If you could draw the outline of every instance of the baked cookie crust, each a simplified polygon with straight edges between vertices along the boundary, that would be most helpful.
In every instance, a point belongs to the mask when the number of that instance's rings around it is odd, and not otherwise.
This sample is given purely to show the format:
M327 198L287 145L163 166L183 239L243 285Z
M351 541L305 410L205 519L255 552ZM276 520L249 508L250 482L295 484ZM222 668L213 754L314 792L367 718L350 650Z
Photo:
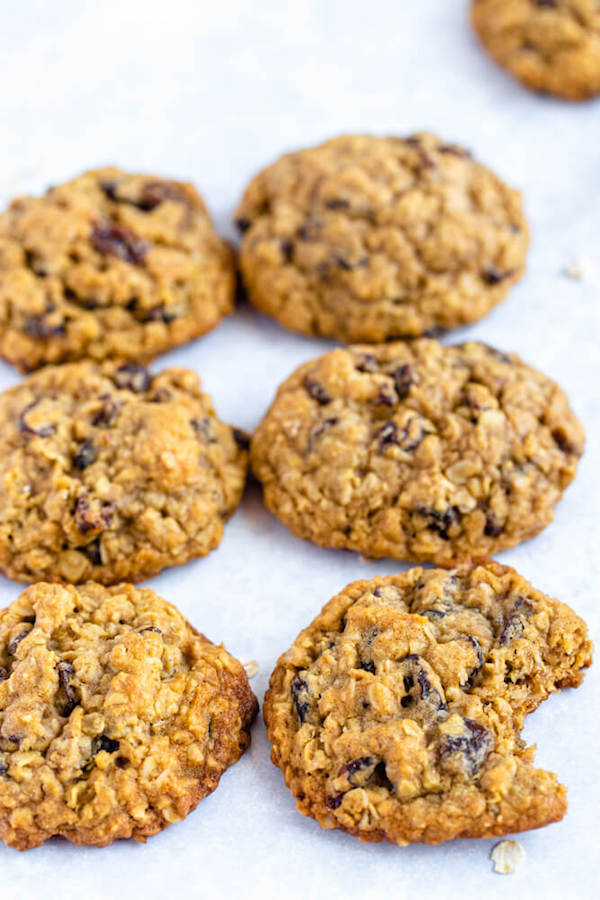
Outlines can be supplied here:
M0 612L0 839L20 851L39 845L52 836L60 836L76 844L107 845L117 839L133 837L140 842L186 816L200 800L215 789L225 768L236 762L250 743L250 727L258 707L242 665L221 646L215 646L184 619L180 612L149 589L123 584L109 588L91 582L76 588L43 583L28 587L12 605Z
M574 101L585 100L600 93L600 5L594 0L474 0L471 10L472 24L486 49L497 62L530 88Z
M351 549L368 556L445 563L463 555L493 554L534 536L551 522L555 505L575 474L585 435L559 386L512 354L505 354L478 342L446 347L430 339L411 342L337 349L299 367L280 387L271 406L252 438L251 468L263 485L264 504L296 535L326 547Z
M540 593L512 569L485 559L462 563L452 570L413 568L403 574L352 583L330 601L276 664L264 704L264 715L272 748L272 760L281 770L301 812L316 819L324 829L339 828L366 841L387 840L400 845L415 842L437 843L459 837L489 837L539 827L562 818L566 810L566 791L553 774L533 768L534 747L526 747L519 735L526 715L553 691L580 683L592 656L585 623L563 604Z
M0 355L24 372L49 364L88 357L97 360L116 358L145 362L212 329L233 308L234 282L233 256L230 247L217 236L205 206L193 185L151 176L129 174L113 167L87 172L63 185L50 188L44 196L16 198L0 217Z
M335 338L345 342L374 342L433 333L479 320L503 299L509 289L523 274L529 232L522 211L520 194L471 157L467 150L426 133L404 138L342 135L319 146L285 155L257 175L248 186L235 217L243 235L239 262L250 301L292 331Z
M43 369L0 395L0 571L19 581L98 581L106 584L147 579L167 566L180 565L212 551L223 538L224 524L241 500L247 469L247 436L218 419L209 397L201 392L198 375L186 369L170 369L153 376L141 364L83 361Z

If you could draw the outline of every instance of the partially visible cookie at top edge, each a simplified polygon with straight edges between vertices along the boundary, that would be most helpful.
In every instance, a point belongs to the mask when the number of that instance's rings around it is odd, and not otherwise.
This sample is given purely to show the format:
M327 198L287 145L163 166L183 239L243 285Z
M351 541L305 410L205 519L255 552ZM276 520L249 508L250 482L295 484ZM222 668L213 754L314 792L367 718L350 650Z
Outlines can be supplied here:
M124 837L142 841L188 815L201 799L213 791L226 768L236 762L250 744L250 728L258 707L242 665L221 646L215 646L189 624L178 610L149 589L123 584L108 588L92 582L76 587L42 583L28 587L12 605L0 612L0 839L16 849L27 850L56 835L78 844L104 846Z
M115 582L144 580L169 566L180 565L215 550L224 535L224 524L240 503L245 483L248 458L248 435L218 419L209 396L202 392L199 377L190 370L172 368L154 375L140 364L83 361L43 368L0 395L0 571L19 581Z
M338 339L346 343L371 342L433 334L483 318L523 275L528 239L528 229L519 194L459 146L427 133L404 138L347 135L285 155L259 173L248 185L235 217L242 234L240 267L249 298L255 306L292 331Z
M495 60L529 88L573 101L585 100L600 94L600 5L594 0L473 0L471 11L471 23L486 49Z
M554 508L575 475L584 444L584 430L570 408L566 395L553 381L518 358L477 342L447 347L433 340L421 340L339 348L300 366L282 385L251 441L251 466L262 484L264 503L295 535L325 547L355 550L367 557L445 563L465 555L493 554L533 537L552 521Z
M216 234L204 202L192 184L146 175L128 174L113 166L84 173L69 182L49 189L42 197L17 197L0 216L0 355L24 372L49 364L89 357L99 361L108 358L148 362L159 354L210 331L233 308L235 279L232 248Z
M400 845L415 842L438 843L460 837L488 837L540 827L561 819L566 810L566 791L553 774L533 767L535 747L526 747L520 736L525 718L553 691L580 684L593 655L585 624L569 607L537 591L513 569L484 558L460 563L450 570L412 568L402 574L351 583L332 599L280 658L271 677L263 708L274 763L280 768L301 812L316 819L324 829L338 828L365 841L386 840Z

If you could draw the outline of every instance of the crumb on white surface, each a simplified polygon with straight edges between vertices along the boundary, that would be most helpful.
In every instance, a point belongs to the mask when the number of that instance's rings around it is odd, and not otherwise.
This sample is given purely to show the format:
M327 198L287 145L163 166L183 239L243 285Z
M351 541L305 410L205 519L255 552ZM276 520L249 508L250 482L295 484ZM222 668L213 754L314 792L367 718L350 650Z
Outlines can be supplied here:
M257 673L259 669L258 661L254 660L249 660L242 663L245 670L249 679L252 679Z
M491 851L491 858L494 863L494 872L502 874L513 874L523 865L525 858L525 852L523 848L517 841L509 840L505 840L496 844Z
M588 280L594 277L595 273L594 263L589 259L582 257L577 257L563 268L563 275L568 278L574 280Z

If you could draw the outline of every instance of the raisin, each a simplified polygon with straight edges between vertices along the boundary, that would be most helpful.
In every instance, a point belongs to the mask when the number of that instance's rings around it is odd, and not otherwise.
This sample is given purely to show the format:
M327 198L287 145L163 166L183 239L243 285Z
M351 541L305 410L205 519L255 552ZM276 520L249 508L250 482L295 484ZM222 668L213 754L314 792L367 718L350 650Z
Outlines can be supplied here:
M61 713L62 717L68 717L79 702L78 694L71 684L70 679L74 672L72 664L65 660L60 660L57 665L57 669L59 678L60 686L66 698L66 702Z
M341 805L344 795L343 793L334 796L326 797L326 804L327 808L333 810L337 809Z
M92 245L96 251L102 255L111 255L131 264L136 265L143 263L149 248L149 244L140 238L128 228L112 223L104 226L95 226L92 231Z
M147 390L151 382L151 376L146 367L133 361L122 365L116 370L113 376L113 380L118 388L129 390L136 393L140 393Z
M416 510L419 515L434 520L426 526L428 530L434 531L440 535L443 540L450 540L448 533L449 529L460 521L460 512L457 506L451 506L442 513L424 508L419 508Z
M143 188L140 197L133 205L144 211L152 211L163 202L166 200L172 200L178 202L185 201L185 198L177 186L171 183L163 181L152 181L146 183Z
M310 708L310 694L307 682L303 679L298 672L293 677L291 684L291 691L292 697L298 717L302 724L306 721Z
M410 691L414 690L415 686L418 688L418 696L416 699L424 704L431 712L436 713L443 711L447 711L447 706L439 692L433 685L425 668L423 659L416 654L410 654L403 659L413 671L404 676L405 679L404 684L408 697ZM403 706L411 705L401 701ZM411 698L415 699L414 693Z
M490 285L496 285L513 276L515 272L515 269L504 270L500 270L493 265L490 265L484 272L482 276L485 282Z
M252 223L250 219L244 217L240 217L235 220L235 224L238 229L240 233L244 233L250 228Z
M398 429L394 422L388 422L382 427L378 433L379 450L381 451L385 450L388 446L397 445L399 444L398 435Z
M113 753L119 750L120 744L118 740L109 738L105 735L101 735L94 739L92 746L92 755L96 755L99 751L104 751L108 753Z
M138 633L141 634L147 632L154 632L159 634L162 635L162 630L155 626L147 626L140 629Z
M346 777L350 785L357 786L358 782L364 782L372 773L377 763L376 757L370 756L365 756L353 760L341 767L337 776ZM359 774L364 776L358 779L355 777Z
M20 414L18 420L18 428L20 433L24 433L34 435L41 437L48 437L55 433L57 427L55 423L48 424L39 428L33 428L28 425L26 418L28 414L40 401L36 399L27 405Z
M0 666L0 681L6 680L9 676L9 674L8 670L4 667Z
M578 454L578 449L576 445L569 441L566 432L562 427L557 427L551 433L551 435L556 444L563 453L569 455Z
M16 651L17 647L23 639L27 637L30 632L28 631L24 631L11 640L7 647L7 651L9 655L14 656Z
M557 0L535 0L536 4L541 7L553 8L557 8Z
M332 258L336 265L345 271L351 271L358 268L362 268L368 265L368 257L361 257L354 263L347 260L346 258L339 254L333 254Z
M39 315L34 315L27 318L24 324L24 332L35 339L62 336L66 335L66 325L64 320L58 321L53 323L50 318L55 311L54 304L49 304L45 312Z
M0 762L0 776L2 777L6 777L8 773L8 766L6 763L2 762L1 764Z
M321 437L323 433L339 423L339 419L336 417L332 417L325 420L311 430L307 444L307 452L311 452L314 441Z
M233 427L232 432L235 441L240 449L247 450L250 446L250 435L244 431Z
M114 511L113 505L105 502L100 505L96 504L92 508L86 494L82 494L77 500L75 507L74 514L75 523L78 531L82 534L92 531L109 527L111 522Z
M348 209L350 205L349 201L341 198L333 198L326 200L324 204L327 209L333 210L337 210Z
M503 533L504 528L502 524L498 523L493 512L487 511L484 529L484 535L491 537L496 537Z
M439 152L454 155L458 157L466 159L470 159L472 155L470 151L459 146L454 144L444 144L439 146Z
M396 369L392 374L394 381L396 392L400 400L404 399L407 395L413 382L413 371L410 365L404 364Z
M473 719L464 718L465 734L457 736L444 735L440 742L440 757L446 765L450 762L448 758L460 754L459 766L471 776L474 776L484 763L491 749L493 741L490 730ZM451 763L449 767L453 767Z
M292 241L288 239L282 239L280 242L280 249L285 263L289 263L292 261L294 248Z
M509 643L523 634L524 626L522 619L517 615L511 615L504 626L499 639L499 644L502 645Z
M97 451L93 444L92 440L86 440L76 452L73 458L73 463L76 468L83 470L93 463L97 457Z
M201 419L192 418L190 422L193 428L197 433L202 435L209 443L215 443L216 441L212 428L212 421L209 417L205 417Z
M377 405L384 405L390 407L397 405L398 399L397 394L393 389L391 390L385 385L381 385L379 388L378 393L373 402Z
M102 425L110 425L114 420L119 412L120 406L109 394L103 394L99 399L103 401L103 405L100 409L94 416L91 423L95 426Z
M360 661L357 667L368 672L372 674L376 674L376 669L375 665L373 661Z
M324 387L317 381L307 376L303 381L303 385L308 394L321 405L326 405L332 402L332 398L326 391Z
M477 660L476 664L470 672L464 686L471 687L474 678L484 664L484 656L483 651L479 642L473 635L464 635L464 638L469 641L472 647L475 651Z
M361 355L356 365L357 370L364 373L372 373L378 370L377 358L372 354L366 353Z
M109 200L118 201L119 199L116 192L117 184L113 181L102 181L99 186Z
M101 552L100 538L98 537L87 545L78 547L76 549L87 557L93 565L102 565L103 563Z

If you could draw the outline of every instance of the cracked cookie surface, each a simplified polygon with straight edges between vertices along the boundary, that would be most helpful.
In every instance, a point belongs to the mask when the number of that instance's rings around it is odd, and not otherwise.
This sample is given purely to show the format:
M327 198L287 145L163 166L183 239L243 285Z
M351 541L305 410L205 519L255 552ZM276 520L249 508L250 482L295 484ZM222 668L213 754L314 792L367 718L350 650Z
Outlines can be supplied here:
M471 10L472 23L483 44L495 60L530 88L557 95L569 100L583 100L600 93L600 3L596 0L474 0Z
M482 558L450 570L412 568L404 574L352 583L328 603L279 660L263 705L274 764L280 767L301 812L315 818L325 829L339 828L366 841L417 842L437 843L459 837L490 837L537 827L561 819L566 810L566 791L553 774L533 768L534 747L526 747L519 735L526 715L553 691L580 683L592 656L585 623L563 604L540 593L512 569Z
M218 419L209 397L201 392L197 374L186 369L170 369L154 376L139 364L83 361L43 369L0 395L0 570L17 581L83 581L91 579L104 583L144 580L170 565L179 565L209 553L223 539L224 523L240 502L247 470L247 436Z
M518 192L507 186L465 150L425 133L404 139L366 136L345 136L284 156L253 178L235 215L243 236L239 262L251 303L293 331L336 338L345 342L374 342L442 330L481 319L522 275L529 236Z
M137 589L124 583L107 589L93 582L77 587L41 583L27 588L12 605L0 613L0 839L19 850L35 847L56 834L78 844L106 845L117 839L133 837L140 842L190 813L201 799L215 789L224 770L237 761L250 742L250 726L258 707L242 665L221 646L215 646L185 620L179 611L147 588Z
M413 342L358 346L335 350L301 366L280 386L272 405L252 438L251 459L253 470L263 485L264 504L298 536L327 547L352 549L372 558L388 556L415 561L447 562L460 556L494 553L534 536L552 520L554 507L573 478L585 435L559 386L515 357L476 342L446 348L434 340L423 339Z
M0 217L0 355L24 372L42 365L87 357L95 359L114 358L148 362L156 355L210 331L233 307L234 279L232 250L217 236L202 199L191 184L142 175L131 175L112 167L88 172L48 191L43 197L17 197Z

